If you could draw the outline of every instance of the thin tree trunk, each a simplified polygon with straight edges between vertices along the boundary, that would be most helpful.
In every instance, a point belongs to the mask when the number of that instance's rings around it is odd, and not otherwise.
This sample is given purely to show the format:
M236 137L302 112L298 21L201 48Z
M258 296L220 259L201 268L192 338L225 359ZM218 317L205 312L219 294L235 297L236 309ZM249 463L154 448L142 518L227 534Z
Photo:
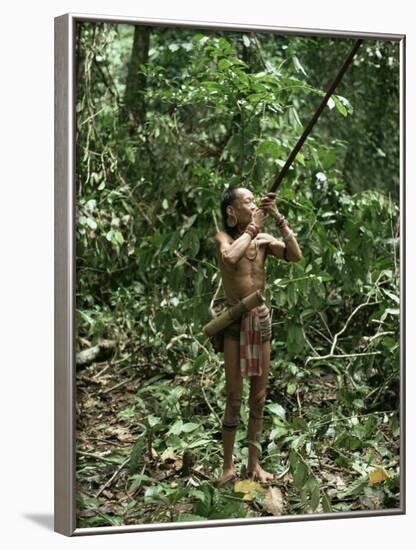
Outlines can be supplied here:
M147 81L146 76L139 66L147 64L149 52L150 34L150 28L145 26L137 25L134 31L134 35L132 51L129 64L123 106L120 113L121 122L131 121L131 130L134 131L145 122L146 114L146 107L145 96Z

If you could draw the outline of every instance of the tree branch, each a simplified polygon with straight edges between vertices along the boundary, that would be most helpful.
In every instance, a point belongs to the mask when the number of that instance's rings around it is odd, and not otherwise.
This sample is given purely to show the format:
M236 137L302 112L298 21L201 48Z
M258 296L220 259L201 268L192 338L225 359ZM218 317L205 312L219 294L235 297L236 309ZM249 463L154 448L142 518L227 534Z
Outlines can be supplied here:
M333 342L331 347L330 354L331 355L333 355L337 342L339 336L344 333L348 325L351 320L356 314L362 308L366 306L375 305L379 303L379 301L374 302L370 302L368 301L366 302L361 304L355 308L348 318L344 326L339 332L335 334Z

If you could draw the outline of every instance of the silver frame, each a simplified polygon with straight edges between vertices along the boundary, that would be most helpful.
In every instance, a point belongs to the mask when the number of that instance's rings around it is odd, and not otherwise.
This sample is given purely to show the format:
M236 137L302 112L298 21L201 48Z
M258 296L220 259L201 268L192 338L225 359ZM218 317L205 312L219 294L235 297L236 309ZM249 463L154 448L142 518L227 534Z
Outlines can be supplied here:
M55 242L54 366L54 530L66 536L177 529L332 519L405 514L405 457L405 258L405 44L406 36L402 34L368 33L346 31L233 24L221 22L213 22L92 15L70 13L55 18L55 149L54 182L55 196L54 211ZM247 518L225 520L101 527L93 528L77 528L75 495L76 489L76 420L75 405L76 389L75 366L75 243L75 150L74 146L75 114L74 104L75 92L75 53L76 23L85 21L224 30L269 32L300 36L320 36L344 38L364 38L396 41L400 42L400 206L401 228L400 251L400 343L401 347L400 386L400 436L401 440L400 457L401 472L400 481L400 508L351 512L321 513L264 518Z

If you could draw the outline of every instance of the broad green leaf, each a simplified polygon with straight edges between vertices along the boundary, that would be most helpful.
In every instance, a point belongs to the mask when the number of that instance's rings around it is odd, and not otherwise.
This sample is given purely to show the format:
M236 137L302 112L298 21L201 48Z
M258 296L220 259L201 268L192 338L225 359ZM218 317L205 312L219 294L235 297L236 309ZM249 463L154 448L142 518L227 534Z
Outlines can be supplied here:
M299 489L302 488L308 477L308 469L304 463L300 461L297 464L296 469L293 476L293 479L295 487Z
M273 428L270 433L270 438L271 440L276 439L283 437L289 433L288 429L287 429L283 427L275 427L277 428Z
M196 429L201 427L201 425L196 423L189 422L184 424L183 425L181 429L182 432L187 433L194 431Z
M265 405L265 408L273 415L275 415L280 418L285 418L286 411L285 410L280 404L274 403L269 403Z
M183 426L184 425L182 420L180 419L179 419L172 425L167 434L178 435L182 432Z

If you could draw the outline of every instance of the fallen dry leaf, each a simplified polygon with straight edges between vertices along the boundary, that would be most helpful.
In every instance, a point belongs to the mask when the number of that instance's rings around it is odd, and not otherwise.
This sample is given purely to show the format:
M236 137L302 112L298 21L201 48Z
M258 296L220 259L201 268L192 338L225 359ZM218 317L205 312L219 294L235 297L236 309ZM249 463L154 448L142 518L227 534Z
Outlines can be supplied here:
M175 461L174 466L175 470L177 471L181 470L183 466L183 462L181 458L177 457Z
M110 426L105 431L105 433L111 436L116 436L119 441L123 442L132 440L132 436L130 432L127 428L122 427Z
M177 460L177 456L176 456L172 447L168 447L162 454L161 457L160 457L163 462L170 461L175 461Z
M248 480L244 480L234 483L234 492L239 492L244 494L243 500L248 501L253 500L255 497L257 492L264 494L266 494L266 490L258 483L254 481Z
M266 494L263 505L266 510L270 513L275 516L283 514L284 506L283 495L280 489L276 487L269 487Z
M380 466L370 472L369 475L369 480L370 484L374 484L383 482L384 481L390 477L388 473L383 467Z

